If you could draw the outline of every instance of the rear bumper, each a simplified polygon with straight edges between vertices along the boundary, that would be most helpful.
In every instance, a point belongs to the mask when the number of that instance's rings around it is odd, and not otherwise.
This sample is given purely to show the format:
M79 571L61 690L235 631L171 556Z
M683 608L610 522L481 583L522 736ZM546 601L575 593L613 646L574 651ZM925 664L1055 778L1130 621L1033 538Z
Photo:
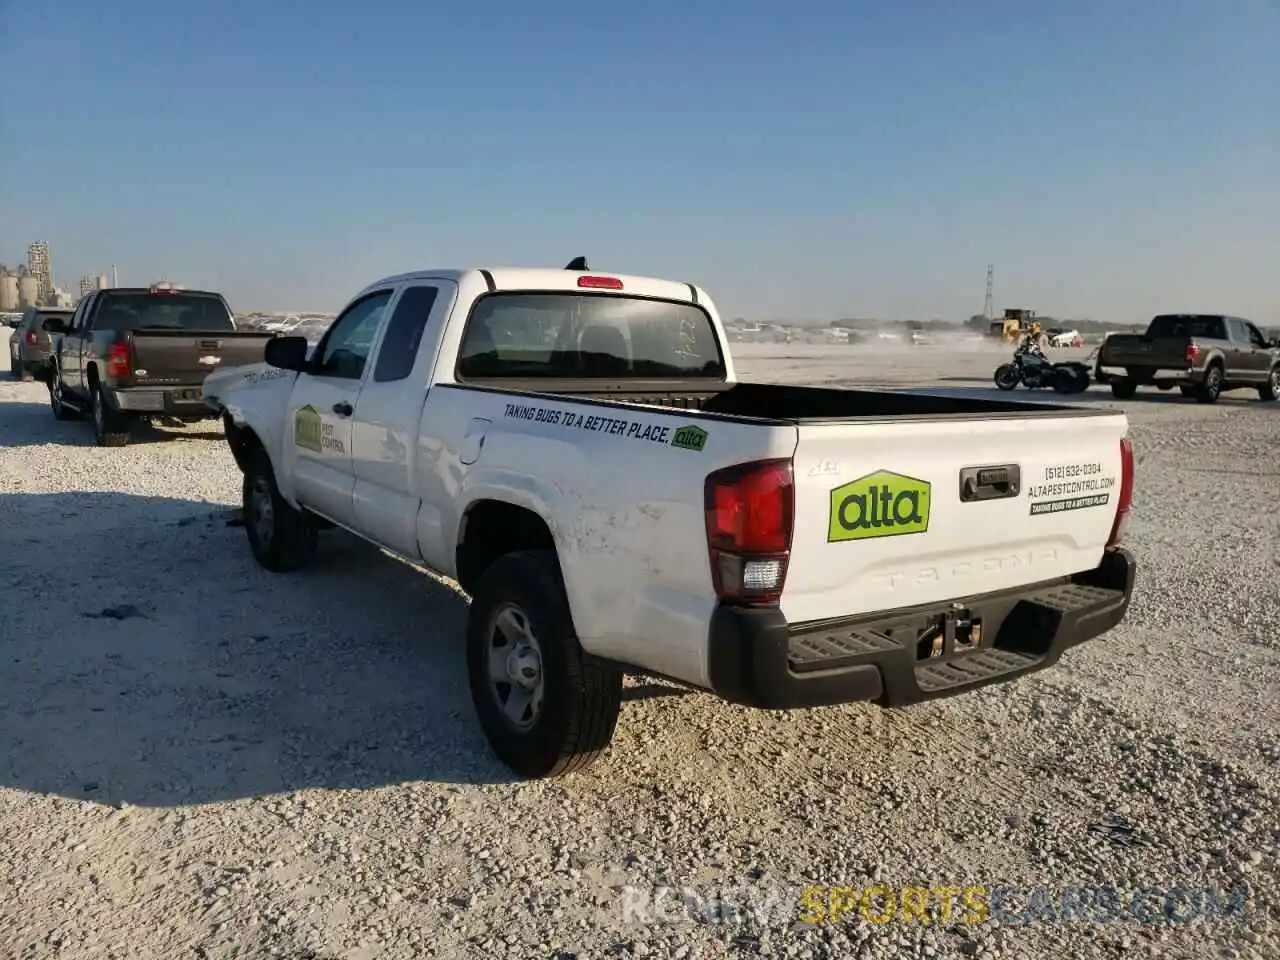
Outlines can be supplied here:
M161 388L141 387L108 389L107 394L109 404L118 412L129 414L172 416L176 418L199 419L212 418L217 414L204 403L202 385L179 386Z
M17 355L17 362L29 373L39 375L48 369L50 358L48 352L30 348L19 348Z
M952 606L951 602L889 614L791 626L779 611L720 606L712 617L709 636L709 670L711 690L727 701L768 709L802 708L869 700L890 708L952 695L1051 667L1068 648L1099 636L1116 626L1128 611L1137 563L1127 549L1108 550L1098 568L1062 581L961 600L982 626L982 638L974 649L959 653L947 648L940 657L919 659L916 641L924 630Z
M1203 382L1205 373L1204 369L1186 369L1144 366L1132 366L1126 367L1109 363L1099 363L1095 370L1095 381L1101 384L1107 384L1119 380L1128 380L1137 385L1174 386L1197 386Z

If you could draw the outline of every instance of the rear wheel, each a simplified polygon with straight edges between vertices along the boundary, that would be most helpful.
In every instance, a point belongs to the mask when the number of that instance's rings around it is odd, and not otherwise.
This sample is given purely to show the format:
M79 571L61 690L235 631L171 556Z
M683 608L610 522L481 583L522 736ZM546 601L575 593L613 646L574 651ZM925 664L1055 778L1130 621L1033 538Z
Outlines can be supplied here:
M1210 404L1217 402L1223 386L1223 372L1220 365L1213 363L1206 372L1204 380L1196 394L1198 402Z
M1058 367L1053 370L1051 376L1051 385L1054 391L1058 393L1067 394L1079 392L1078 381L1075 371L1066 367Z
M1261 400L1266 401L1275 401L1280 395L1280 366L1272 368L1267 379L1259 388L1259 395Z
M1136 393L1136 386L1132 381L1125 379L1113 380L1110 385L1113 396L1118 399L1130 399L1134 397Z
M467 630L467 666L472 699L483 731L496 755L510 768L526 778L555 777L579 770L593 762L608 747L615 729L621 706L622 671L595 661L582 650L574 629L556 555L551 551L521 551L499 558L482 575L473 596Z
M1019 379L1017 367L1011 363L1006 363L997 367L994 373L993 378L995 384L1000 390L1007 391L1012 390L1017 386Z
M11 364L10 375L12 379L19 381L29 381L33 379L32 375L26 368L20 355L11 355Z
M130 423L126 417L109 408L102 385L95 382L92 387L91 410L95 441L98 446L113 447L122 447L128 444L130 437Z
M1191 398L1195 396L1196 392L1195 388L1188 386L1179 386L1179 390L1182 396L1187 398Z
M302 569L314 558L318 545L318 527L308 516L295 508L280 494L270 459L261 447L257 447L249 459L242 486L242 505L244 525L252 553L260 565L274 573Z

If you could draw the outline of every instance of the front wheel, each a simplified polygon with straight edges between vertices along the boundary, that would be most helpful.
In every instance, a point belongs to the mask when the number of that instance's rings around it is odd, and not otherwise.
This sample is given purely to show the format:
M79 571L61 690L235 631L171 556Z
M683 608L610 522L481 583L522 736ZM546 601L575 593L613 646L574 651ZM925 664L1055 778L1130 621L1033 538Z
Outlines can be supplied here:
M55 367L51 368L47 383L49 394L51 410L55 419L59 421L73 420L79 417L78 411L66 404L62 397L62 387L60 378Z
M242 487L242 504L244 525L251 550L258 563L266 569L276 573L304 568L314 558L318 544L318 527L312 520L285 500L279 491L271 462L265 451L259 447L253 453L245 470Z
M1017 367L1011 363L1006 363L997 367L994 373L993 378L995 384L1000 390L1007 391L1013 390L1018 384L1019 378Z
M501 557L485 571L472 598L467 629L467 667L472 700L486 738L499 759L514 771L527 778L555 777L582 769L600 757L612 739L621 707L622 672L611 665L595 662L581 648L574 629L556 555L550 551L521 551Z

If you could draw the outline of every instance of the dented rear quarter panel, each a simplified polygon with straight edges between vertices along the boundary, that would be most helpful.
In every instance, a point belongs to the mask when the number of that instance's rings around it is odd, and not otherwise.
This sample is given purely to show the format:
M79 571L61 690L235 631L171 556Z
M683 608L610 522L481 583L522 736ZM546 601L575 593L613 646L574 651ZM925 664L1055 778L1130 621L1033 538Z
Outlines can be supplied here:
M576 400L566 397L503 393L463 387L435 387L429 395L418 454L434 466L420 474L427 485L421 492L424 513L443 512L420 523L420 536L439 539L433 550L449 550L457 541L466 510L480 500L494 499L528 507L544 519L555 541L576 631L585 650L704 686L707 682L705 655L708 625L716 604L706 540L703 493L706 475L724 466L760 459L790 457L796 448L796 427L695 416L663 408ZM463 437L473 419L488 419L481 455L471 466L461 464ZM682 426L706 430L705 443L699 451L671 443Z

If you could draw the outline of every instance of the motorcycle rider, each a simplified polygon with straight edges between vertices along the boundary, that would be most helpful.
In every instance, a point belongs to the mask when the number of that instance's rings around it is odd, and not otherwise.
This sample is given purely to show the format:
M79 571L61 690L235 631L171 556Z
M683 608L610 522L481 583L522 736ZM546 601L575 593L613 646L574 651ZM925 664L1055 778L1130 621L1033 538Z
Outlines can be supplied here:
M1033 322L1024 333L1020 345L1020 350L1041 357L1045 357L1044 351L1048 344L1048 337L1044 334L1043 329L1038 322Z

